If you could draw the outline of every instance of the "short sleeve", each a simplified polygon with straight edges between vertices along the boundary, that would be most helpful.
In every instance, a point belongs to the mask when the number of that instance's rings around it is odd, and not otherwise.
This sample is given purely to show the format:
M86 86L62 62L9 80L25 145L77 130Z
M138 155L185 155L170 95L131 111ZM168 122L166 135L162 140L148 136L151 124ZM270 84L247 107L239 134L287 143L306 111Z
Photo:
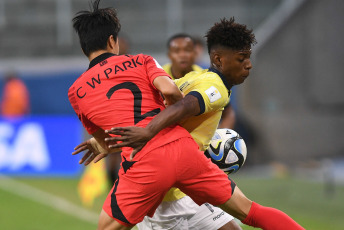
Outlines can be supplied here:
M161 66L153 57L146 55L145 56L145 65L147 74L150 81L153 85L153 82L156 77L163 76L167 76L171 78L172 79L169 75Z
M200 83L196 84L191 88L189 93L188 94L188 95L192 95L198 98L199 103L200 107L200 114L207 113L212 111L221 110L229 103L229 96L228 91L224 84L222 82L218 82L202 81L200 85Z

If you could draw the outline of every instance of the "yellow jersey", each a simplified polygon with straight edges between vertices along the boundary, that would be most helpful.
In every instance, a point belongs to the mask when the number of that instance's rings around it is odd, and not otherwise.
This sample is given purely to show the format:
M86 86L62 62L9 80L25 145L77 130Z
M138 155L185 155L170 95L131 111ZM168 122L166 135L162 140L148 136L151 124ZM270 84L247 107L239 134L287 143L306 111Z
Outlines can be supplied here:
M175 78L172 73L171 66L171 64L165 64L162 68L171 76L174 81L175 79ZM193 71L202 71L203 69L199 66L195 64L193 65L192 66Z
M207 70L195 71L189 73L182 78L174 80L176 84L185 95L189 94L198 98L201 110L199 115L187 119L179 123L191 134L191 135L199 146L200 150L203 151L207 149L220 121L223 109L229 103L231 90L229 92L225 79L214 69ZM164 198L164 201L169 201L178 200L186 195L176 188L171 188Z

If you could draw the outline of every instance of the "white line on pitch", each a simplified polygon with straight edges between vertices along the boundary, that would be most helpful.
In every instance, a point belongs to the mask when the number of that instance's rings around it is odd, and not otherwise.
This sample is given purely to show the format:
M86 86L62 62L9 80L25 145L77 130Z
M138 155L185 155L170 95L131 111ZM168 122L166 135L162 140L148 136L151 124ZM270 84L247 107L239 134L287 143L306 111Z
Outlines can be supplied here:
M97 224L99 215L93 212L84 209L62 198L43 191L23 183L15 180L3 175L0 175L0 188L9 192L13 193L17 195L31 200L53 208L62 212L93 224Z

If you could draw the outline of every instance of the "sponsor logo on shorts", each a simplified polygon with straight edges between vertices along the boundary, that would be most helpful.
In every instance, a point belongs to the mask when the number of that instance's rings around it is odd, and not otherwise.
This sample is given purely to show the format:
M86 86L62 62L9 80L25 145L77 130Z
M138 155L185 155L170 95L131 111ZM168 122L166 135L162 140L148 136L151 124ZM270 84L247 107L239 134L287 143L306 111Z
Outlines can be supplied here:
M215 221L220 218L220 217L224 215L224 212L221 212L221 213L214 217L213 220L214 221Z

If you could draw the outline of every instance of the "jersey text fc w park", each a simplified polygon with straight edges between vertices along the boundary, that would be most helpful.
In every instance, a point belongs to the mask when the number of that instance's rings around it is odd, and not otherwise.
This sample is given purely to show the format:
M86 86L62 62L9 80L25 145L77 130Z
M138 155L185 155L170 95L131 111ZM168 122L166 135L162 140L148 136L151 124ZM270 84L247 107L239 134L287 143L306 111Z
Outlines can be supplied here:
M153 118L157 114L165 108L162 98L158 90L154 87L153 82L156 77L168 75L155 60L150 56L141 54L137 55L116 55L108 53L104 53L91 61L89 69L78 78L69 89L68 95L70 102L79 118L90 135L99 129L108 130L114 127L136 126L145 127ZM146 144L152 147L157 147L178 139L181 135L188 136L189 134L181 128L179 128L180 132L173 132L156 142ZM128 160L131 148L123 148L123 154ZM163 129L160 135L167 133ZM158 138L158 135L152 139Z

